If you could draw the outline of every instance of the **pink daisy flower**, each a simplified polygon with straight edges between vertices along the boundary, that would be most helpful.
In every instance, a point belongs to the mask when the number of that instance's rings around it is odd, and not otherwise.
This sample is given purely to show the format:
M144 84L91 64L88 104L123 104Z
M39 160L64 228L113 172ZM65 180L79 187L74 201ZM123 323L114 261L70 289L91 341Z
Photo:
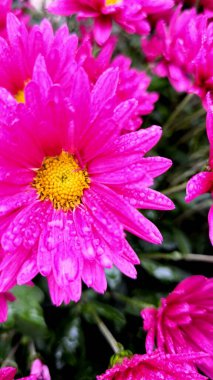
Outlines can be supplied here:
M177 91L194 92L191 88L194 78L195 61L202 45L203 33L206 33L207 18L203 15L197 15L195 9L188 10L181 12L180 7L178 7L171 18L167 26L164 21L158 21L154 35L146 39L142 39L142 48L148 60L152 64L153 70L159 77L168 77L172 85Z
M12 0L1 0L0 5L0 36L6 36L6 22L7 14L12 11ZM30 23L29 22L29 16L24 13L24 8L27 6L23 4L23 7L19 9L14 9L13 12L20 20L26 24Z
M197 197L210 191L212 198L213 196L213 94L209 93L207 95L207 102L208 108L206 125L207 127L207 132L208 138L210 145L210 152L208 172L207 170L203 172L199 173L195 175L188 181L186 189L186 195L185 199L187 203L193 200ZM211 206L208 216L209 228L209 237L213 246L213 206Z
M4 87L15 97L18 102L24 102L24 88L28 82L32 79L34 64L39 54L43 54L51 78L54 83L60 83L63 87L67 94L71 91L71 86L73 73L76 68L76 64L74 60L75 52L78 45L78 39L76 35L70 35L68 28L65 24L54 33L52 26L45 18L40 25L34 25L30 31L27 30L25 25L18 20L14 15L10 13L7 18L7 39L0 38L0 86Z
M161 234L155 226L139 212L135 208L165 210L174 208L173 203L162 194L149 188L153 183L155 178L167 170L171 165L171 161L161 157L143 157L157 143L161 136L161 128L157 126L120 136L121 131L134 110L136 101L133 99L117 104L116 94L119 77L118 68L112 68L101 74L91 92L88 78L82 67L74 76L70 99L64 98L63 89L57 85L53 85L45 67L44 59L40 56L35 65L32 81L26 85L25 92L26 103L14 107L15 100L2 88L1 93L1 132L0 143L1 147L0 190L1 197L0 208L1 222L0 291L6 291L13 286L14 281L21 285L26 283L39 273L47 277L53 302L57 305L71 300L78 301L81 295L81 281L98 292L103 293L107 286L104 269L115 265L127 276L135 278L137 273L133 265L139 263L138 258L125 239L125 231L129 231L152 243L160 244L162 240Z
M14 380L14 378L16 374L17 371L16 368L10 367L0 368L0 380ZM39 380L39 378L33 375L32 376L28 376L23 378L16 379L19 380Z
M142 380L160 380L164 379L169 380L203 380L208 378L201 375L194 369L192 365L186 364L187 360L193 362L196 356L184 354L185 355L166 355L162 353L156 352L151 355L134 355L130 358L125 358L122 363L117 364L110 369L107 370L104 375L97 376L97 380Z
M45 380L51 380L51 379L48 367L42 363L40 359L35 359L32 364L31 368L31 372L30 374L35 376L38 380L40 379Z
M144 309L141 314L144 319L144 329L148 332L146 340L146 348L148 353L153 352L156 343L158 349L166 353L186 353L203 351L210 355L210 357L203 359L196 360L197 367L211 379L213 379L213 279L208 279L203 276L191 276L180 283L167 298L161 299L161 303L159 309L151 308Z
M206 95L208 91L213 91L213 69L212 71L213 63L213 46L212 42L213 38L213 24L212 19L207 16L202 18L204 18L204 23L202 27L199 32L201 34L202 38L199 51L194 61L193 66L193 83L191 89L190 87L190 92L198 95L202 100L203 104L205 108L207 107L206 102Z
M47 8L51 13L63 15L67 16L77 14L79 19L94 18L94 26L93 31L96 42L101 45L105 43L111 34L112 26L112 21L113 21L120 25L126 32L130 33L147 34L150 30L150 26L147 17L150 14L154 14L171 8L174 4L173 0L95 0L56 0Z
M147 90L152 79L143 71L131 67L131 59L122 55L117 55L115 59L111 59L115 48L116 40L111 37L95 58L93 55L91 42L86 39L84 41L80 46L76 57L79 63L83 66L89 77L92 84L94 85L100 75L109 67L119 68L119 81L117 89L117 97L118 103L128 99L135 98L138 102L135 110L134 119L129 119L125 127L126 130L133 130L138 128L142 122L141 115L146 115L151 113L154 108L154 103L158 100L159 96L156 92L148 92Z
M51 380L51 378L49 372L48 367L41 362L40 359L37 359L33 361L31 368L31 372L29 376L23 378L19 378L16 380ZM5 367L0 369L0 380L14 380L17 371L16 368L10 367Z
M2 292L4 293L0 293L0 323L2 323L6 321L7 320L8 310L7 301L11 302L15 301L15 296L12 294L8 292Z

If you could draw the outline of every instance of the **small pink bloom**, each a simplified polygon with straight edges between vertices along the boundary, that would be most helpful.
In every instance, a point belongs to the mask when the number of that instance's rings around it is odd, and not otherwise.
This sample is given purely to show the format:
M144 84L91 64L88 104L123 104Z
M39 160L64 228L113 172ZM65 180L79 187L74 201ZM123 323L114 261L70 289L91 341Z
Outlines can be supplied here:
M1 368L0 371L0 380L14 380L14 377L16 373L16 368L10 367L4 367L6 368Z
M40 359L36 359L32 364L31 368L31 372L30 374L35 376L36 380L41 380L39 379L46 380L51 380L51 379L48 367L42 363Z
M158 309L152 308L147 308L140 313L144 320L144 329L148 332L146 340L146 349L149 354L154 350L155 346L161 351L167 353L180 353L187 354L191 352L199 352L203 351L210 355L210 357L196 360L197 367L212 380L213 378L213 278L209 279L202 276L192 276L182 281L167 297L161 300L161 304Z
M0 368L0 380L13 380L16 378L14 378L16 374L17 371L16 368L10 367ZM29 376L22 378L16 379L18 380L39 380L38 378L33 375L34 376Z
M2 323L6 321L7 320L8 310L7 301L11 302L15 301L15 297L11 293L7 292L3 292L1 293L0 294L0 323Z
M131 130L136 129L141 125L142 121L140 116L149 114L153 111L155 102L157 101L159 96L156 92L148 92L147 90L152 79L143 71L131 67L131 59L122 55L117 55L116 58L112 59L112 55L114 51L116 42L114 38L110 38L95 58L93 55L92 50L92 46L89 40L85 39L79 48L77 55L78 62L83 66L87 73L93 86L100 75L107 69L111 67L118 68L120 73L119 77L119 81L117 89L117 101L119 103L128 99L136 99L137 103L134 114L133 119L129 119L125 126L125 130Z
M205 99L207 91L213 90L213 78L212 74L213 56L212 42L213 36L213 24L211 18L206 14L197 14L195 9L186 10L181 12L181 8L179 6L170 20L167 25L164 21L159 21L156 26L155 32L153 36L142 39L142 48L155 73L161 77L168 77L173 87L178 91L183 91L197 94L202 100L204 106L206 106Z
M166 171L172 164L170 160L160 157L145 157L146 153L159 141L162 133L161 128L157 126L120 136L121 132L134 111L136 102L134 99L123 101L118 104L116 96L119 79L119 71L118 67L106 70L98 79L92 89L87 75L82 68L76 71L72 84L72 90L69 97L65 97L63 88L53 83L47 71L43 57L39 56L35 64L32 79L25 87L25 95L26 103L17 105L15 99L4 89L0 89L0 123L1 127L0 146L1 163L0 174L0 184L1 200L0 205L1 233L0 291L6 291L12 287L16 281L19 285L27 283L39 273L48 278L49 287L53 302L57 305L71 300L78 301L81 296L81 287L82 281L99 293L104 293L107 286L104 269L114 265L131 278L137 277L134 265L139 263L139 259L125 239L125 231L129 231L143 239L155 244L161 244L162 237L156 226L141 214L136 208L165 210L173 209L174 205L166 196L150 188L154 183L154 179Z
M207 105L208 109L207 116L207 133L210 145L210 149L209 166L208 171L202 172L195 175L188 181L186 189L186 196L185 198L186 202L190 202L200 195L204 194L209 192L213 198L213 94L209 93L207 95ZM213 206L211 206L208 217L209 227L209 237L213 246Z
M186 363L189 362L193 362L197 356L195 355L186 354L182 355L166 355L162 353L156 352L150 355L134 355L130 358L125 358L121 364L117 364L112 368L107 370L104 375L97 376L97 380L143 380L160 380L164 379L171 380L207 380L207 378L201 375L194 369L192 365Z
M26 24L30 23L29 22L29 16L24 13L24 10L27 5L28 4L22 4L22 8L21 6L20 9L16 9L12 10L12 0L1 0L0 5L0 36L6 36L6 21L7 15L9 12L13 12L20 20Z
M56 0L47 8L51 13L63 15L67 16L77 14L79 19L94 18L94 24L93 31L96 42L101 45L105 43L111 34L112 26L112 21L118 23L126 32L131 33L146 34L150 32L150 26L147 17L150 14L154 14L171 8L174 4L173 0L95 0Z
M24 95L23 90L27 83L32 79L34 66L36 60L39 54L43 55L50 76L54 83L60 83L63 87L64 91L69 94L71 90L73 73L76 68L76 64L74 60L75 54L78 44L78 39L76 35L70 35L67 25L63 25L54 33L51 23L47 19L43 19L40 25L33 26L31 30L27 30L25 25L21 22L10 12L7 17L7 39L0 38L0 86L5 88L16 98L18 102L24 102ZM42 72L38 75L42 76Z

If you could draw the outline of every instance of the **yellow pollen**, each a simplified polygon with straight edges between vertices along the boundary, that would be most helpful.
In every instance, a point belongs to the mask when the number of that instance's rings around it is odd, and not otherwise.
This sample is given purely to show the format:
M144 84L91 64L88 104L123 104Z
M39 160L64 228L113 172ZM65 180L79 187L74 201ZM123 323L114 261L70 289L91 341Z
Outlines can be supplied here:
M18 103L25 103L25 95L24 91L25 87L30 81L30 79L29 79L24 82L24 86L22 90L20 90L15 94L17 95L14 95L15 98Z
M24 90L20 90L20 92L19 90L15 96L14 96L18 103L25 103L25 97Z
M109 6L118 5L122 3L122 0L105 0L105 6Z
M46 157L43 161L42 166L38 169L32 185L37 191L40 200L50 200L52 203L55 209L66 211L72 210L81 203L81 199L83 195L83 191L89 187L90 180L87 171L80 168L75 158L70 154L64 151L62 151L60 155L53 157Z

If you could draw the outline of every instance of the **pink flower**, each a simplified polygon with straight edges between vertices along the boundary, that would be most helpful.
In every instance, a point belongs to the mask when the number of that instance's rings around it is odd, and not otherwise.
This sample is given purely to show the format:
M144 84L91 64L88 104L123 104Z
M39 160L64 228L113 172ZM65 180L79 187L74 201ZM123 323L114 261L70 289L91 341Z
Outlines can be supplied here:
M203 359L196 360L197 367L211 379L213 379L213 279L208 279L203 276L191 276L181 282L167 298L161 299L161 304L158 309L150 308L143 310L141 314L144 319L144 329L148 332L146 340L146 348L148 353L153 352L156 343L158 349L166 353L188 353L192 352L203 351L210 355L210 357Z
M207 107L206 102L206 95L208 91L213 91L213 73L212 69L213 65L213 48L212 44L213 36L213 25L212 18L204 17L204 23L202 27L199 32L202 36L202 39L198 53L195 58L193 64L193 83L191 88L189 92L197 94L202 100L203 104L205 108Z
M10 13L7 20L7 40L0 38L0 86L4 87L16 98L18 102L24 102L24 88L28 82L32 79L34 64L39 54L43 54L51 78L54 83L60 83L63 87L65 92L69 93L71 90L72 79L73 73L76 68L76 64L74 60L75 52L78 45L78 39L76 35L70 35L68 28L65 24L54 33L51 25L45 18L38 27L38 25L33 26L29 32L25 25L18 20L14 15Z
M82 67L77 71L72 82L72 92L69 98L64 97L63 88L53 84L46 70L43 57L39 56L35 65L32 81L25 86L26 104L19 104L15 107L15 99L5 90L1 88L0 117L1 130L0 141L1 166L0 171L0 190L1 194L0 209L1 222L0 291L6 291L12 287L15 280L20 285L28 282L39 273L48 278L49 287L53 302L57 305L71 300L78 301L81 295L81 286L82 280L96 291L102 293L106 290L107 285L104 270L115 265L127 276L135 278L137 273L133 265L139 263L138 258L125 239L125 231L129 231L143 239L159 245L163 239L157 228L135 208L165 210L174 208L173 203L162 194L149 188L153 183L155 178L167 170L171 165L171 161L161 157L143 157L157 143L161 136L161 128L157 126L120 136L121 130L134 111L136 101L133 99L117 104L116 94L119 77L119 68L110 68L101 75L91 91L88 77Z
M77 14L79 19L94 18L94 26L93 31L96 42L101 45L105 43L111 34L112 26L112 21L118 23L126 32L130 33L147 34L151 30L147 19L147 15L157 13L169 9L174 5L173 0L94 0L56 0L47 8L51 13L63 15L67 16Z
M34 375L36 378L36 380L42 379L43 380L51 380L51 379L48 367L42 363L40 359L36 359L32 364L31 369L31 375Z
M206 31L207 18L203 15L197 15L195 9L188 10L181 12L179 6L171 18L168 25L163 21L158 21L154 35L150 38L142 39L142 48L149 62L152 62L153 70L159 77L168 77L173 87L178 91L184 91L189 92L194 79L193 75L194 69L194 64L200 50L202 43L203 35Z
M120 75L119 76L119 81L117 89L117 99L119 103L128 99L135 98L138 102L135 111L133 119L129 119L125 126L125 130L131 130L136 129L140 126L142 121L140 115L146 115L152 112L154 108L154 104L158 99L159 95L155 92L148 92L147 89L150 85L151 79L146 73L135 68L131 68L131 59L122 55L117 55L116 58L112 59L112 55L115 47L115 39L110 38L108 41L96 57L93 56L91 43L87 40L84 41L79 48L77 55L78 62L83 66L87 73L93 86L100 75L109 67L119 68Z
M121 364L117 364L112 368L107 370L104 375L97 376L97 380L142 380L163 380L161 379L170 380L203 380L207 378L199 374L191 365L185 363L192 361L196 358L187 354L181 355L166 355L162 353L156 352L151 355L134 355L130 358L125 358Z
M6 36L6 22L7 14L12 11L12 0L1 0L0 7L0 36ZM29 22L29 16L24 14L24 7L19 9L14 9L13 12L18 18L26 24L30 23Z
M16 368L10 367L0 368L0 380L14 380L14 377L16 373ZM37 380L39 379L34 376L27 376L27 377L16 379L19 380Z
M14 380L14 377L16 373L16 368L10 367L4 367L6 368L1 368L0 371L0 379L3 380Z
M186 196L185 198L186 202L190 202L200 195L210 192L213 198L213 94L209 93L207 95L207 103L208 107L207 118L207 133L210 145L210 150L209 165L208 170L202 172L195 175L188 181L186 191ZM209 228L209 237L213 246L213 206L211 206L208 216Z
M7 303L8 301L11 302L15 301L15 299L14 295L8 292L4 292L0 293L0 323L2 323L6 321L7 320L8 310Z

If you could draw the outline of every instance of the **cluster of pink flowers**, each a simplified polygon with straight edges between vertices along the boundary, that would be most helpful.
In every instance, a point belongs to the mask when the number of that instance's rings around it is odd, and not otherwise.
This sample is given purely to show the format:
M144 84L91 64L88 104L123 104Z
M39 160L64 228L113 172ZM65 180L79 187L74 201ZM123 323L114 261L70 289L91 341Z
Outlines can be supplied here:
M168 77L173 87L178 91L182 91L196 94L200 96L205 107L205 99L207 92L213 89L212 69L213 59L213 50L212 46L213 30L213 24L209 15L203 13L197 14L195 8L188 10L182 11L180 5L168 21L163 20L159 20L157 24L153 35L142 39L142 48L148 60L153 68L154 73L161 77Z

